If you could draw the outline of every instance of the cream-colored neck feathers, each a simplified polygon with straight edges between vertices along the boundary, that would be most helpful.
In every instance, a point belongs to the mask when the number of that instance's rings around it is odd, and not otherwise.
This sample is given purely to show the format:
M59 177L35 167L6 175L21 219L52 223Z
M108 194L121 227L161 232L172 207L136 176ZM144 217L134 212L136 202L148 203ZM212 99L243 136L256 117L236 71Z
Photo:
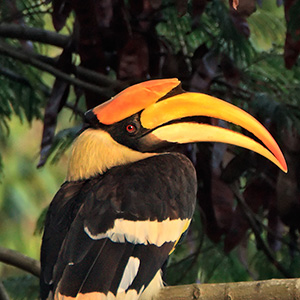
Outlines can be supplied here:
M100 129L87 129L76 139L73 145L69 161L67 177L67 181L73 181L91 178L92 177L98 174L102 174L112 167L122 165L140 160L155 155L152 153L144 153L133 150L116 142L110 135L110 134Z

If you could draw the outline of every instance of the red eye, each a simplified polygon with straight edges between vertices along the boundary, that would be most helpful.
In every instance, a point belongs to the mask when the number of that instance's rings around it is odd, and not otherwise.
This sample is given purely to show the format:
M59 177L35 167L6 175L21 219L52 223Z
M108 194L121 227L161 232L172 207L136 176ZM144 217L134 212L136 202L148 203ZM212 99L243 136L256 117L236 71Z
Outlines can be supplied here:
M126 127L126 131L129 133L135 133L137 129L135 125L131 124L128 124Z

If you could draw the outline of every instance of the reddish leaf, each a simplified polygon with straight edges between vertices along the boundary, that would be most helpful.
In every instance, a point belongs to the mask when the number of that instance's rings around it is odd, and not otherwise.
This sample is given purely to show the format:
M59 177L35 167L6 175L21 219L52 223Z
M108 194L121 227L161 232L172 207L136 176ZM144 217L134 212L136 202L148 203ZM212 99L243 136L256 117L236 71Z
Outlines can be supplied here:
M130 38L125 46L122 50L119 57L120 62L119 63L118 71L117 75L119 79L123 80L136 79L140 79L147 78L148 74L149 62L149 57L148 46L143 36L136 34L131 38Z
M199 173L204 184L203 189L199 189L199 203L205 215L205 221L207 234L210 239L215 242L218 242L222 234L223 234L229 230L231 226L232 216L233 210L232 210L234 199L233 193L227 184L220 179L220 169L226 153L226 145L219 143L214 143L213 152L205 154L211 158L207 159L204 155L205 151L201 151L197 157L197 168L201 167L201 169L197 169L198 175ZM212 124L221 126L220 121L212 119Z
M104 0L106 1L101 0L103 1L94 1L95 5L95 13L97 17L98 26L100 27L104 27L108 28L112 22L113 16L113 1L109 0Z
M137 29L139 26L139 31L146 32L150 30L151 32L156 24L155 16L154 12L159 9L161 4L161 0L139 0L141 1L130 0L130 12L135 18L137 22Z
M300 52L300 40L295 40L295 38L289 33L287 33L286 36L284 50L284 55L285 65L287 69L291 69L293 67L297 60Z
M298 14L293 13L299 8L299 1L295 0L286 0L284 3L285 12L285 16L287 24L287 30L284 49L284 56L285 64L286 68L291 69L296 62L300 52L300 25L299 18Z
M193 0L192 3L192 15L193 17L197 17L201 16L204 11L207 4L208 0Z
M188 0L176 0L176 5L178 16L181 17L185 15L187 11Z
M53 9L52 16L52 22L54 27L57 32L61 30L65 25L67 19L72 9L72 1L70 0L52 0L52 5Z
M249 227L249 224L242 208L239 204L235 210L233 215L231 228L226 235L224 241L224 249L225 253L228 253L238 245L243 239Z
M242 150L240 154L235 156L234 157L226 166L222 171L221 177L224 182L228 183L232 183L238 179L252 164L253 166L253 153L249 153L249 151L248 150L244 151Z
M280 239L282 238L284 231L284 226L279 217L277 208L276 197L275 192L270 202L268 214L268 225L267 240L270 247L274 252L279 251L282 243Z
M232 8L238 12L241 17L248 17L253 13L255 12L256 8L256 0L230 0L229 2Z
M151 3L152 8L156 10L159 9L162 3L162 0L150 0L150 5Z
M192 160L195 161L195 166L197 173L198 178L198 182L202 184L198 186L198 200L199 206L201 210L201 214L203 221L205 230L208 237L215 243L219 242L223 232L219 227L216 220L215 212L213 206L211 194L211 167L210 169L211 153L208 144L198 144L198 151L196 157L197 158Z
M162 74L162 67L165 62L166 57L168 52L168 49L165 42L164 42L155 34L151 35L147 35L146 37L146 41L148 46L149 54L149 73L151 78L159 78L163 77Z
M293 229L300 229L300 217L299 219L300 211L300 193L298 180L299 176L300 160L300 152L292 153L286 150L284 150L285 156L289 168L289 172L287 174L283 174L279 173L277 183L277 205L278 213L284 223Z
M238 69L232 60L228 56L224 55L222 58L220 65L227 83L233 86L237 86L239 84L241 76L240 70Z
M230 2L229 0L230 4L233 8L233 9L237 10L237 9L239 5L239 0L230 0Z
M217 223L219 228L224 232L226 232L230 229L232 220L233 211L234 197L233 193L231 189L220 177L222 165L225 156L227 151L227 145L222 143L214 143L212 151L211 167L212 171L211 188L211 195L212 201ZM212 125L220 127L227 128L227 123L221 120L212 119Z
M77 0L73 0L72 3L73 8L76 14L76 21L74 25L74 30L82 67L84 67L103 74L106 74L107 70L107 66L104 54L103 45L103 34L101 34L101 29L105 28L110 21L111 3L113 1L99 1L89 0L83 1ZM87 109L91 108L99 104L99 94L88 91L84 91L85 95ZM99 14L103 16L106 12L109 15L103 20L99 19ZM100 12L102 8L104 12Z
M213 174L211 185L211 196L217 224L223 233L228 232L231 226L233 216L233 212L234 196L232 191L227 184L224 183L217 175Z
M148 10L149 10L150 6L152 9L152 7L150 3L152 2L148 0L142 0L138 1L134 0L129 0L130 12L135 15L139 15L144 12Z
M261 178L257 178L250 182L247 186L243 194L245 202L251 210L256 214L261 206L266 207L270 202L274 196L274 188L270 186L268 182ZM241 204L238 204L234 213L233 217L232 226L230 230L226 236L224 242L224 250L227 254L241 242L250 226L244 212L244 209Z

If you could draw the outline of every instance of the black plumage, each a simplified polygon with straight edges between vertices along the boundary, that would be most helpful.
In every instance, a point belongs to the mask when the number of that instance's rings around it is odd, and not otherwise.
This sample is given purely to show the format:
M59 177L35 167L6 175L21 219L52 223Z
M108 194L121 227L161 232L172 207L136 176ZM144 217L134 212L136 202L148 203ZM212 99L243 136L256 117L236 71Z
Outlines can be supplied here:
M67 182L63 184L51 203L47 217L42 249L42 299L46 298L49 288L54 290L59 286L60 293L69 296L75 297L77 293L100 292L105 293L109 291L116 294L125 268L130 257L137 257L140 261L139 270L134 280L128 289L140 290L142 286L146 287L156 273L163 265L174 245L175 241L166 242L161 245L133 243L125 239L123 243L111 241L109 237L98 239L93 239L86 233L84 227L93 235L104 233L113 228L116 219L135 221L155 221L191 219L194 210L196 194L196 180L194 168L189 160L182 154L169 153L157 155L127 165L114 167L103 174L90 179L73 182ZM182 234L178 231L178 238Z

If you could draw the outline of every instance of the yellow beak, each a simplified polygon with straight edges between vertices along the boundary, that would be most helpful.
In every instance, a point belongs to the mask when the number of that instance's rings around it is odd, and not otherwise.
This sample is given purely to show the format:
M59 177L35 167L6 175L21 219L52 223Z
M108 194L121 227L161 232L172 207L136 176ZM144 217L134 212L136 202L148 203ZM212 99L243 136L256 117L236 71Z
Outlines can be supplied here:
M287 165L283 155L279 147L273 138L263 125L250 115L239 108L229 103L205 94L185 92L180 88L180 82L177 78L167 79L151 80L129 87L108 101L94 108L92 112L100 123L108 126L119 122L135 114L139 114L142 127L152 133L142 138L146 142L151 137L155 139L175 143L183 143L209 141L212 142L223 142L243 147L258 153L262 155L274 163L283 171L287 173ZM200 124L196 122L187 122L184 117L206 116L221 119L238 125L255 135L263 144L261 144L250 138L234 131L205 124Z
M221 142L235 145L249 149L260 154L268 159L278 166L282 171L287 172L287 165L283 155L279 147L273 138L263 125L250 115L241 109L229 103L205 94L187 92L170 97L152 104L144 109L141 114L141 124L144 128L153 129L152 134L156 137L167 142L182 143L210 141L211 142ZM206 124L201 124L194 122L179 122L169 123L173 120L179 120L183 118L193 116L206 116L221 119L233 123L242 127L256 136L265 146L246 136L228 129L213 126Z

